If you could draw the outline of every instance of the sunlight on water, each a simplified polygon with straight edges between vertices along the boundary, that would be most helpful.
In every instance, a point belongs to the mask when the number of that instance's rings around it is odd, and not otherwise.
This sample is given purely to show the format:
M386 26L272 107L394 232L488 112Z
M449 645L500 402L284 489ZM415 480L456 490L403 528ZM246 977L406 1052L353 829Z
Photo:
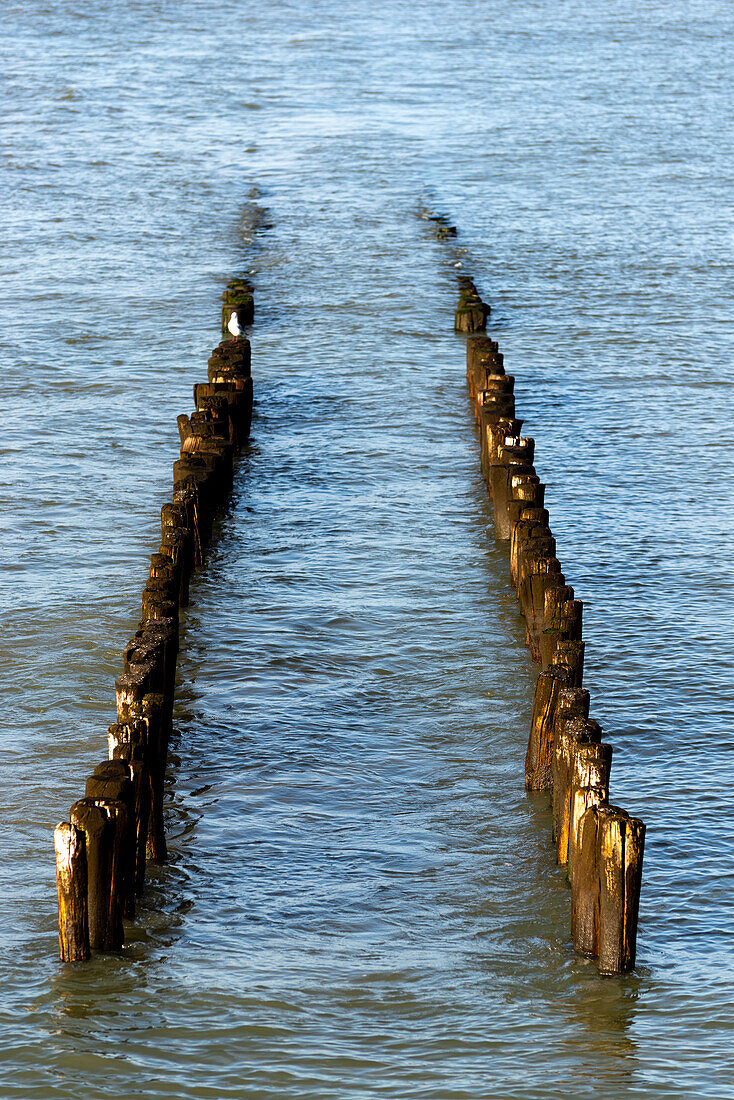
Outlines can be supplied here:
M354 1098L715 1097L734 1096L730 782L733 651L732 578L723 554L732 520L731 237L732 11L714 3L610 3L328 4L27 3L5 7L2 176L4 557L2 754L0 1094L10 1097ZM154 871L123 955L64 970L57 962L52 833L104 751L123 645L132 631L178 444L176 423L217 339L221 287L235 271L253 271L257 312L252 346L258 416L206 568L194 583L184 631L169 791L170 864ZM525 796L522 767L534 680L502 548L495 547L464 378L464 343L452 335L455 271L417 212L421 200L435 203L455 221L516 386L566 573L583 602L592 710L614 747L613 798L648 823L637 974L606 982L570 949L568 888L553 864L546 799Z

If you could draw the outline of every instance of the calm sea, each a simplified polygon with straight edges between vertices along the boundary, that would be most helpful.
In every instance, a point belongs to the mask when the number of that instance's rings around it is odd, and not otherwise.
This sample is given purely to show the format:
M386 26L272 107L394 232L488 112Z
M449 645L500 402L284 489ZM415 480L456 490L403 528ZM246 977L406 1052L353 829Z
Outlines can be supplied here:
M430 2L71 0L8 0L0 17L2 276L0 308L3 603L0 788L0 1096L28 1100L159 1097L193 1100L453 1100L734 1096L734 667L733 466L734 7L714 0L472 0L459 6ZM72 969L58 964L52 833L104 752L123 646L133 629L178 446L176 424L218 338L220 290L232 274L249 272L257 289L253 353L258 416L207 566L195 582L185 623L168 793L171 863L154 872L124 953ZM604 980L569 947L569 891L553 863L546 798L524 795L523 762L534 677L502 549L495 546L465 384L463 341L451 334L456 271L417 210L427 202L457 223L463 260L484 292L537 456L564 570L584 605L592 711L614 748L612 798L648 822L638 972L623 980Z

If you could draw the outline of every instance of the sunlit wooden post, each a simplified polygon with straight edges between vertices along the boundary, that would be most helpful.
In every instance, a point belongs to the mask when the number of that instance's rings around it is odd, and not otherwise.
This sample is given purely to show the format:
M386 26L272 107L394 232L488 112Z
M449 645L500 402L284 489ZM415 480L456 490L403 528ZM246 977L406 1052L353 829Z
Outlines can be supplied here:
M555 712L561 688L570 686L572 677L566 668L558 666L540 674L537 678L525 764L525 786L527 790L549 790L553 782L551 772L554 747L553 736Z
M59 944L61 960L66 962L85 961L90 957L90 945L87 900L87 871L86 842L84 832L68 822L62 822L55 829L54 836L59 927Z
M610 806L599 808L597 835L599 878L599 911L598 966L602 975L618 975L632 970L635 964L638 916L645 834L645 826L640 819L630 817L622 810Z

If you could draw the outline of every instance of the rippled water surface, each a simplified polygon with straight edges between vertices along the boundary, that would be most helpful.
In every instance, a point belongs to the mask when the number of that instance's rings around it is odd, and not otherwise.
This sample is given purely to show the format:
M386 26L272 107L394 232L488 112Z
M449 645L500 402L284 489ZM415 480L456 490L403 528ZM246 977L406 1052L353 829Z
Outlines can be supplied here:
M732 309L732 7L710 0L368 4L365 0L240 3L9 2L2 13L2 439L4 561L0 871L0 1095L10 1097L359 1098L734 1097L732 720L734 659ZM170 864L153 872L123 955L63 969L57 961L52 832L104 753L122 647L132 631L177 447L176 423L218 337L219 294L228 277L252 271L258 308L252 344L258 415L206 568L196 580L185 621L169 792ZM649 823L637 974L605 981L569 947L569 892L553 863L546 800L524 795L522 765L534 681L502 549L495 547L465 385L463 341L452 335L453 257L415 214L426 201L459 225L458 245L485 295L536 453L563 565L584 604L592 710L615 748L612 797Z

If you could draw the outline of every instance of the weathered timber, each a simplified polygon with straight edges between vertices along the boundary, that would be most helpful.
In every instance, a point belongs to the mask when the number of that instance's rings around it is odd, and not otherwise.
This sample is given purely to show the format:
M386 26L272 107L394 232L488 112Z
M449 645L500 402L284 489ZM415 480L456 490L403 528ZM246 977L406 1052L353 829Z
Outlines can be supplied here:
M535 540L534 544L523 547L518 559L518 597L520 609L526 620L526 638L534 660L540 661L539 644L539 631L542 627L542 610L544 599L544 594L548 587L565 582L560 563L554 553L548 553L542 540Z
M188 560L189 556L187 544L187 535L180 529L170 527L163 530L159 550L159 554L168 558L178 579L178 585L177 602L180 608L188 606L189 598L189 590L190 568Z
M571 817L571 782L573 753L577 745L601 741L601 728L598 723L584 718L576 717L559 721L554 727L553 733L554 739L552 770L553 814L555 828L558 864L563 867L568 861L569 841Z
M510 579L520 598L520 586L525 556L533 551L541 551L549 557L555 557L555 542L547 521L547 513L545 509L540 510L542 519L522 519L512 522L512 516L518 514L513 505L520 505L522 515L524 502L517 501L514 496L519 491L527 493L537 486L531 483L515 486L516 481L523 480L529 475L513 476L510 483L513 499L509 504L510 524ZM521 601L521 611L523 611L523 606Z
M178 621L174 618L158 618L153 620L142 619L135 637L148 638L153 637L162 643L164 659L164 673L161 691L172 710L176 672L176 666L179 644Z
M457 333L473 333L483 331L486 327L486 322L490 312L489 308L478 295L467 292L461 294L455 313L455 319L454 328Z
M599 914L598 965L600 974L609 976L625 973L633 969L636 961L636 942L645 832L645 826L640 819L629 817L626 812L615 807L609 806L599 808L597 833L599 877Z
M565 601L559 606L555 604L557 588L545 592L545 602L543 620L543 627L539 634L541 666L544 669L550 667L560 642L569 641L580 641L582 634L582 618L583 606L581 601L571 599Z
M86 840L84 831L67 822L62 822L55 828L54 837L58 907L60 959L66 962L86 961L90 956L90 943L87 898L87 871Z
M522 421L515 420L515 402L513 394L500 394L491 396L482 405L479 410L478 427L479 431L482 475L486 483L491 499L491 488L489 454L491 444L489 431L502 419L521 425Z
M222 382L195 383L193 390L195 407L202 410L205 406L205 402L213 398L225 397L229 406L230 414L236 426L238 444L248 438L250 430L253 400L253 386L251 378L238 376Z
M146 743L147 747L146 760L150 785L150 803L147 845L147 857L151 862L162 863L167 859L167 850L163 810L165 775L170 734L170 709L164 696L154 693L145 695L137 711L136 717L143 720L146 726Z
M209 542L217 504L214 480L210 466L201 455L186 455L173 463L173 482L174 502L178 502L180 493L187 490L186 499L191 499L188 491L196 490L195 517L196 527L199 537L199 546L203 549Z
M106 816L112 828L112 856L110 868L109 923L116 948L121 947L124 942L123 915L129 914L128 901L130 894L131 876L133 890L132 895L134 906L134 878L131 874L131 863L129 846L130 820L126 803L121 801L100 798L93 800Z
M177 489L174 485L173 500L174 506L182 509L186 517L186 528L190 533L194 569L203 565L206 542L206 534L200 512L199 501L199 491L195 484L188 484L180 483Z
M524 437L514 437L512 442L507 442L498 448L497 461L490 469L491 494L494 507L495 535L500 540L509 540L510 534L508 503L511 497L511 480L514 475L537 475L532 463L534 448L534 440Z
M510 498L507 505L510 534L509 542L510 570L510 580L518 593L520 572L519 565L520 548L526 539L533 537L534 525L541 525L547 535L553 537L549 525L549 512L543 507L544 491L545 487L536 475L513 475L510 484Z
M568 859L568 881L573 882L575 871L575 861L580 839L579 826L585 811L593 805L598 805L608 800L609 783L612 755L612 746L599 741L595 742L573 744L571 748L570 775L570 805Z
M578 825L578 837L571 888L571 920L572 940L575 952L590 958L598 956L599 910L599 896L600 888L597 850L598 812L601 807L592 805L583 815Z
M582 641L565 639L557 642L555 655L552 659L550 668L558 664L564 666L570 670L572 674L574 687L581 687L583 682L583 673L585 650L585 643Z
M121 850L120 854L119 875L123 915L132 919L135 913L137 833L137 825L135 817L135 797L129 767L125 761L117 759L104 761L96 767L92 775L87 778L85 796L99 802L119 804L124 808L124 829L120 835Z
M135 833L135 890L138 895L142 892L144 883L151 794L151 785L148 765L147 734L147 722L139 720L130 723L113 725L108 729L109 758L127 763L133 790Z
M107 815L94 799L85 797L71 806L70 817L71 824L84 833L85 839L87 874L87 904L90 948L96 951L109 951L118 949L122 944L122 938L118 938L122 928L121 922L112 924L110 899L113 853L115 830Z
M222 307L222 334L226 335L228 331L228 325L233 312L236 316L240 326L245 327L251 325L254 319L254 299L251 294L241 293L238 295L230 294L230 301L225 301Z
M552 782L551 772L554 748L554 718L560 689L571 685L571 675L562 665L541 673L537 678L525 764L525 789L535 791L551 789Z

